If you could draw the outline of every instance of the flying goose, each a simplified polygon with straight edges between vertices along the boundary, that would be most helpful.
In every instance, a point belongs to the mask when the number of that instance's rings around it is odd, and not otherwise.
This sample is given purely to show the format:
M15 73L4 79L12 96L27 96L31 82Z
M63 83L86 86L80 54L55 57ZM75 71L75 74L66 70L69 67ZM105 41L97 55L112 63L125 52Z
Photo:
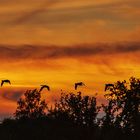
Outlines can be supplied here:
M41 87L39 91L40 92L45 88L47 88L48 91L50 91L50 87L47 85L41 85Z
M82 82L77 82L79 83L75 83L75 89L76 91L78 86L82 86L86 85Z
M11 84L10 80L9 80L5 79L7 80L2 80L1 83L1 87L2 87L4 83L8 83Z
M105 84L105 91L108 90L109 87L114 87L114 84Z

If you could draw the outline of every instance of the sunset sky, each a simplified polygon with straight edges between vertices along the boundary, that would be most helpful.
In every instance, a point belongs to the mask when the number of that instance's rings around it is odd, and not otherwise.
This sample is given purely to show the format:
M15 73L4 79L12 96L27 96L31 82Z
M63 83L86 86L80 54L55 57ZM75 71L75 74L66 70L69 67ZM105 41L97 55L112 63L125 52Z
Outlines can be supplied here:
M132 75L140 79L140 0L62 0L0 0L0 69L0 80L5 79L10 79L12 84L13 85L6 85L0 88L0 117L11 115L15 111L17 99L28 89L38 88L39 90L41 84L46 84L50 85L51 89L50 93L47 93L47 101L51 102L55 100L61 92L61 89L65 91L74 91L74 82L82 81L87 85L78 89L88 94L92 95L98 91L100 95L104 95L104 84L116 82L118 80L128 80ZM48 91L44 91L45 94Z

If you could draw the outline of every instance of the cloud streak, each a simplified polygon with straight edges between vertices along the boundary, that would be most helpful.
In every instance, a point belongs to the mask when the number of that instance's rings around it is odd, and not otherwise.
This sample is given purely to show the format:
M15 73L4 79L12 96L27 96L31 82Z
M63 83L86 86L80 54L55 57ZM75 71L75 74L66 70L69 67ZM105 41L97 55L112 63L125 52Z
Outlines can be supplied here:
M116 22L120 24L127 24L128 22L131 24L135 24L140 21L138 19L138 18L131 20L131 18L125 19L127 18L122 17L122 15L124 15L129 12L128 9L132 12L131 8L139 8L139 2L137 2L137 1L133 3L129 1L125 2L112 2L108 4L90 5L81 6L65 8L47 9L56 3L59 3L59 1L55 0L53 1L48 1L40 6L33 9L29 11L26 11L22 12L20 17L18 17L14 20L12 20L10 24L21 25L19 24L25 25L23 24L40 25L56 24L60 24L64 23L65 24L70 22L72 22L70 23L77 22L88 20L95 20L99 19L106 20L113 22ZM123 11L120 15L120 9L121 11L123 7ZM115 8L115 10L111 12L109 11ZM128 7L130 8L125 8Z
M14 21L12 22L18 24L22 24L33 18L34 16L45 11L47 11L47 8L52 6L53 5L59 1L57 0L50 0L52 1L48 0L50 1L46 1L37 8L36 8L31 11L27 11L29 12L25 13Z
M88 44L83 45L67 46L63 47L59 46L40 46L34 45L36 46L31 45L15 46L11 46L1 45L0 48L0 59L3 60L24 60L28 59L43 60L49 59L68 58L76 58L94 56L101 55L120 54L140 52L140 42L124 42L126 43L122 43L100 44L86 45Z
M113 41L111 42L120 41L127 41L131 40L131 41L135 40L139 40L139 34L133 40L129 38L129 34L131 35L136 30L134 29L139 28L140 19L138 18L140 13L139 11L140 3L138 0L131 1L127 0L123 2L119 0L109 0L105 1L101 0L100 2L89 0L85 2L85 0L75 0L77 1L71 0L67 1L63 0L42 0L39 4L37 0L24 0L26 1L20 0L11 0L13 1L7 0L8 5L2 6L0 12L1 17L0 22L0 28L2 33L4 33L0 35L0 42L4 44L21 44L25 43L36 44L45 44L49 43L50 44L69 45L83 43L104 42Z
M23 92L18 92L20 91L16 92L9 92L11 93L7 92L3 93L1 96L5 99L13 101L17 101L23 94Z
M24 89L2 89L2 92L0 96L4 99L12 101L16 102L14 101L16 101L24 94L25 90L26 89L22 90Z

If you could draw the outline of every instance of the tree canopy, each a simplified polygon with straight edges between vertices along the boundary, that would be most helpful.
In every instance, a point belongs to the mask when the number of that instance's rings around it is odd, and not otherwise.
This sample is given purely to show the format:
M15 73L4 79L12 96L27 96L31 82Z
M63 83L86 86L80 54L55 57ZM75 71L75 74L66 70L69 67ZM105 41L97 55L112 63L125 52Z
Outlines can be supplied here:
M47 102L46 104L45 100L41 100L41 93L39 92L35 89L36 90L27 90L25 93L23 98L20 98L18 102L17 103L17 108L15 114L15 116L17 119L26 118L34 119L45 116L46 114L45 110L47 109Z
M25 131L24 135L25 135L24 139L28 139L28 135L31 135L30 139L36 137L44 139L48 138L52 139L61 138L59 139L80 140L92 139L99 140L123 140L125 139L130 140L134 139L135 140L140 139L140 133L139 135L140 125L140 80L133 77L130 77L129 82L123 81L118 81L111 86L107 88L105 96L106 104L97 105L97 96L84 96L82 92L72 93L62 93L60 99L58 99L52 107L48 107L46 101L41 99L41 93L37 90L27 90L22 98L19 99L17 103L17 108L15 114L15 120L7 119L4 120L0 127L3 137L6 140L12 136L14 137L14 140L19 139L19 136L23 136L22 132ZM57 128L54 133L58 136L54 137L52 129ZM98 117L101 112L102 116L100 118ZM18 128L20 124L20 129ZM21 122L24 120L24 123ZM31 132L30 127L32 130Z

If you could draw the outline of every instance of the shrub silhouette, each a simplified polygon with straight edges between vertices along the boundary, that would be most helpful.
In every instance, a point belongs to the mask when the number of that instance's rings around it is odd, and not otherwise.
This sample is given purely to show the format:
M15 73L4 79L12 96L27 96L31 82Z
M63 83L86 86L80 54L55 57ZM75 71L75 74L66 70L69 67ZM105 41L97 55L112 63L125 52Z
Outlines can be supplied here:
M39 93L36 89L34 90L29 90L25 92L24 97L25 98L20 98L18 102L17 103L17 108L15 114L16 119L26 118L29 119L27 118L31 119L34 119L45 116L46 115L45 111L47 107L47 105L45 101L46 100L41 100L41 96L40 91Z

